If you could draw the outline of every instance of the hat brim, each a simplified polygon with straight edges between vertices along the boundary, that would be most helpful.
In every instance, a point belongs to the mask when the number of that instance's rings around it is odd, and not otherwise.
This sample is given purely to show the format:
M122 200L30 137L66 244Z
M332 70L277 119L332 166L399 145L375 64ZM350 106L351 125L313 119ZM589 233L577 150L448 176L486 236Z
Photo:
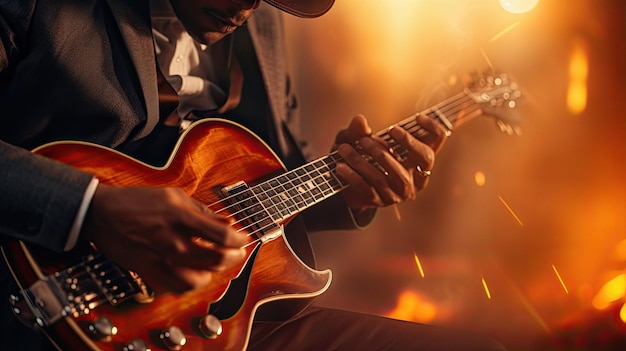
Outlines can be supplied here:
M328 11L333 5L335 0L263 0L266 2L286 12L299 17L310 18L319 17Z

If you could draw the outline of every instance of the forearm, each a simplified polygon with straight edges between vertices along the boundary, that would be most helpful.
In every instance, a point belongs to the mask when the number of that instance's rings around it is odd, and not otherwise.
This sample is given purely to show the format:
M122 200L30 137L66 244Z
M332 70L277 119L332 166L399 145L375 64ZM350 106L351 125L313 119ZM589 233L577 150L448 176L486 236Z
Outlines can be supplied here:
M10 238L22 240L42 246L58 252L63 251L68 243L69 236L84 198L85 193L93 177L74 168L46 158L32 154L28 151L0 141L0 200L0 234Z

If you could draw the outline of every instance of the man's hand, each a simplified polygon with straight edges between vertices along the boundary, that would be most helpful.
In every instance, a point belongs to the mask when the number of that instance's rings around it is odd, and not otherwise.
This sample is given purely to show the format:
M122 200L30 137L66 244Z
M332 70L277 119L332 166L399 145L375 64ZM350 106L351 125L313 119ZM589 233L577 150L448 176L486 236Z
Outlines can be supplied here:
M352 209L360 209L385 206L415 198L417 191L421 190L428 184L428 175L435 162L435 155L444 144L446 136L446 130L438 122L426 116L416 115L416 122L428 132L420 141L401 127L394 127L389 130L389 135L409 153L401 160L390 152L390 146L384 141L374 136L363 115L356 115L347 128L340 131L337 135L335 141L335 146L339 154L345 162L338 163L336 171L338 175L351 185L341 194ZM368 155L382 167L384 171L373 165L362 156Z
M94 243L105 256L123 267L139 274L154 290L180 292L204 286L210 282L212 273L222 271L241 262L245 255L245 250L240 248L247 243L246 235L237 232L231 228L227 219L211 212L206 207L177 188L156 188L118 187L100 184L93 199L81 232L82 237Z

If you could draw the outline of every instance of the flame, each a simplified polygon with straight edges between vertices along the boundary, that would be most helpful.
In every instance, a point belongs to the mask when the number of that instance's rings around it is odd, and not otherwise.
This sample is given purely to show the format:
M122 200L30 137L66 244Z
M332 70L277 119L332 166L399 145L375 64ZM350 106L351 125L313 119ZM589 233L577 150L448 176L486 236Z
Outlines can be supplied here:
M592 306L599 310L603 310L609 307L611 303L623 298L626 296L626 273L622 273L605 283L594 297L592 301Z
M423 323L430 322L437 316L437 310L435 305L414 292L408 290L401 293L398 299L396 307L385 316L397 319Z
M574 42L574 44L570 58L569 69L569 84L567 94L567 106L569 111L574 114L580 114L585 110L587 102L587 87L588 65L588 57L586 48L584 43L581 39Z

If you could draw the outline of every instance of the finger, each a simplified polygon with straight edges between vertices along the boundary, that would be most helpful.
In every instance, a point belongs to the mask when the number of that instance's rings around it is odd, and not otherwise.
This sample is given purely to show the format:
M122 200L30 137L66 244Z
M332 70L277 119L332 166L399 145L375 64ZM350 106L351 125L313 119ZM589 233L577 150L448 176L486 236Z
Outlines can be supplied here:
M373 206L379 207L385 205L382 201L379 196L367 182L357 173L345 163L338 163L336 167L336 172L344 181L350 185L349 189L345 192L350 192L353 197L358 198L358 203L364 206L372 207Z
M128 268L136 272L149 287L157 293L168 292L180 293L205 286L210 283L212 276L212 272L208 271L198 271L192 275L187 273L191 269L187 269L173 266L164 256L147 249L140 249L135 252L138 260L135 264L131 263Z
M417 168L413 171L414 177L413 175L414 179L413 183L414 185L416 190L419 191L423 190L428 184L430 175L430 171L425 171L421 169L422 168L418 166L419 168L415 167Z
M224 247L235 248L240 248L248 243L249 239L245 233L237 232L230 224L225 222L230 220L224 220L223 216L216 215L209 211L209 213L203 205L203 210L186 211L180 214L181 221L180 228L181 234L188 238L198 237Z
M192 243L187 252L173 254L168 259L172 265L178 267L216 272L221 272L240 264L246 255L246 250L242 248L226 248L215 245L211 245Z
M372 131L363 115L356 115L351 121L347 128L339 131L336 137L335 142L335 147L342 143L354 144L355 141L364 136L372 135Z
M430 170L434 167L435 152L429 145L415 138L408 132L402 128L398 127L393 127L389 129L389 135L400 145L407 151L406 156L402 161L403 166L407 169L413 169L418 166L423 170Z
M388 187L397 196L393 196L394 201L412 199L416 196L413 184L413 174L406 169L386 148L370 138L361 138L362 150L381 166L385 171L385 177L380 179L384 182L383 187L376 187L377 192L386 192ZM375 182L373 185L376 186Z
M425 134L420 136L419 139L423 142L427 144L436 152L440 150L448 136L450 131L447 129L440 123L434 119L426 115L418 114L415 117L416 123L423 128L426 132Z
M346 144L341 144L338 151L346 163L358 174L359 178L345 170L346 176L350 176L350 178L358 186L364 187L363 181L369 187L373 187L384 205L400 202L400 198L389 186L387 177L388 173L384 170L385 173L368 161L359 153L353 148ZM366 146L373 149L377 147L382 148L375 142L365 138L363 141L367 144Z

